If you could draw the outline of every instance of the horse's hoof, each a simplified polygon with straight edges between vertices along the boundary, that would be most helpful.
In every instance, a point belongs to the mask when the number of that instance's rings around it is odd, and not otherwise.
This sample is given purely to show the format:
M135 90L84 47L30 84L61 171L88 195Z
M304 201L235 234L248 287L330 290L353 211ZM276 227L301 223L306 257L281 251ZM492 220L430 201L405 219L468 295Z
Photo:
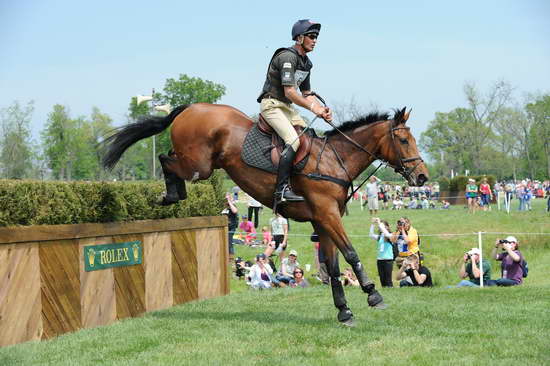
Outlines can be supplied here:
M354 325L354 319L353 314L349 308L345 308L340 310L337 317L339 322L345 325L350 327Z
M180 200L176 199L170 197L164 196L162 197L157 202L157 204L161 206L168 206L176 203Z
M388 306L383 302L381 302L376 305L372 306L375 309L383 310L387 308Z
M340 323L345 326L348 327L352 328L356 326L355 321L353 317L351 317L351 318L345 321L341 321Z
M384 309L388 306L386 306L383 301L383 298L378 291L374 290L368 296L368 302L369 306L379 309Z

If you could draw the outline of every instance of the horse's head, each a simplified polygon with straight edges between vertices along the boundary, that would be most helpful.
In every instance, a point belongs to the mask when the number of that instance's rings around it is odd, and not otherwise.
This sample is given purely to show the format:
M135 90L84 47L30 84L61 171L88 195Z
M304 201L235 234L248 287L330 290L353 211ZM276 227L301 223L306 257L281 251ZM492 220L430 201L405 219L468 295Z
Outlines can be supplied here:
M429 178L428 170L420 156L415 139L406 123L411 112L406 112L406 107L401 110L396 110L394 117L390 122L390 130L389 147L385 149L385 160L400 174L406 179L409 185L418 186L422 186Z

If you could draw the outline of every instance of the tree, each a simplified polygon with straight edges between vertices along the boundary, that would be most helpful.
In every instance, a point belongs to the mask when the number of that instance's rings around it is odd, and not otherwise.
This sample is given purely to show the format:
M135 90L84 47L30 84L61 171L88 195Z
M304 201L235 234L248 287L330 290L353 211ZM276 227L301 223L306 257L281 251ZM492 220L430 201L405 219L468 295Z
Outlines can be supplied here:
M54 178L62 180L66 179L68 174L67 170L67 166L69 162L69 141L70 137L68 132L72 127L72 122L69 117L67 109L61 105L57 104L53 106L53 111L49 114L45 129L41 133L44 146L44 154L48 163L48 166L52 171Z
M480 156L483 148L491 136L493 130L493 126L497 120L501 111L510 101L513 89L509 84L503 81L500 81L495 83L486 95L481 95L473 83L465 83L464 90L471 112L472 110L473 125L471 146L475 155ZM482 172L480 159L473 159L474 170L478 173Z
M532 125L529 143L531 146L535 166L540 167L545 167L545 169L540 169L539 178L550 177L550 95L544 95L534 98L534 102L528 103L525 107L528 119L532 121Z
M166 80L163 92L156 92L153 96L153 104L169 104L174 107L186 104L190 104L202 102L209 103L216 103L225 93L226 88L222 85L195 77L190 77L184 74L180 74L178 79L170 78ZM152 157L152 144L153 138L149 138L139 142L130 148L123 157L114 172L121 179L152 179L152 161L158 157ZM153 112L148 103L142 103L138 105L135 97L130 101L128 119L130 123L136 123L139 119L152 114L162 115L162 112ZM171 149L170 130L166 130L155 136L156 154L166 153ZM156 164L156 169L155 176L159 175L161 171L160 164Z
M32 171L33 151L30 130L30 120L34 111L34 104L32 101L23 107L16 100L12 105L4 109L0 110L0 126L1 130L0 143L0 168L3 177L10 179L28 178Z

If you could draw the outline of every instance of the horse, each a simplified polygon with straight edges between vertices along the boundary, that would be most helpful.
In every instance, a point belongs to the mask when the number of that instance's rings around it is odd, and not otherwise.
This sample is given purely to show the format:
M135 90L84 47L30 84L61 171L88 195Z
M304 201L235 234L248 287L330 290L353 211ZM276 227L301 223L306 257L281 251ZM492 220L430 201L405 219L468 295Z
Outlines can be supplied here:
M404 177L410 185L422 186L428 179L428 171L418 151L415 139L406 123L411 112L404 108L394 110L394 116L390 119L388 113L372 113L353 121L349 121L325 133L323 138L313 138L309 159L301 172L291 175L291 184L294 191L306 199L302 202L288 202L276 208L283 216L302 222L310 221L320 240L320 247L325 257L335 306L338 310L337 319L341 324L354 326L353 314L348 306L339 276L338 249L356 274L363 292L368 293L367 302L370 307L382 309L386 307L382 296L375 288L374 282L368 277L352 244L346 233L341 218L344 212L347 194L353 181L375 160L383 161ZM165 205L186 198L185 181L207 180L215 169L223 169L241 189L268 207L273 207L276 175L253 167L243 162L241 152L246 135L253 126L253 122L246 114L230 106L218 104L197 103L177 107L167 116L151 116L120 128L104 141L104 152L102 163L105 168L112 169L127 148L136 142L159 133L171 126L172 149L168 154L159 156L166 184Z

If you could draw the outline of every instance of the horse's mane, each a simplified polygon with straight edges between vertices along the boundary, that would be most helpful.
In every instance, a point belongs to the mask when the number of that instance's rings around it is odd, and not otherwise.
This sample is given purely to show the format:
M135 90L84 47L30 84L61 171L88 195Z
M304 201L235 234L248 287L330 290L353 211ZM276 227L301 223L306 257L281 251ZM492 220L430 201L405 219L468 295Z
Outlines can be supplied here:
M366 125L371 124L378 121L389 120L389 113L372 112L362 116L355 120L348 121L344 122L337 128L344 133ZM402 120L404 116L405 110L394 109L394 115L393 119L397 121ZM333 129L325 132L325 136L331 136L336 135L339 133L336 129Z

